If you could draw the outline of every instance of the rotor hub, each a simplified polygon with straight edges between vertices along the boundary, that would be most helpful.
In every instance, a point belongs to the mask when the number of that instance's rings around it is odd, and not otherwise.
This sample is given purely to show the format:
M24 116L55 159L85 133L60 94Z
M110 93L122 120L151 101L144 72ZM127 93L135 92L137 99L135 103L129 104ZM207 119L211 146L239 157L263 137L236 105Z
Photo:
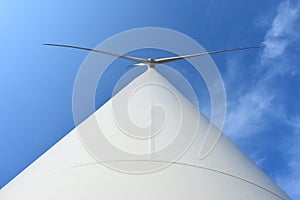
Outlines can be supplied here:
M153 58L149 58L147 59L149 63L154 63L155 61L155 59Z

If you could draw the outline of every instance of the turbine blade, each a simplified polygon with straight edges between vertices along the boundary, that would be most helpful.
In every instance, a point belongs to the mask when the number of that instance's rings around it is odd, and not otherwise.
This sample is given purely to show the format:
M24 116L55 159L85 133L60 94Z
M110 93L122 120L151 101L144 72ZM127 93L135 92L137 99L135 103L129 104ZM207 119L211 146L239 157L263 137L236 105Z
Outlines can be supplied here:
M147 66L147 64L143 63L136 63L138 64L134 64L127 66L127 68L132 67L138 67Z
M134 57L122 55L114 53L103 51L95 49L88 48L75 46L70 45L58 44L53 44L47 43L42 45L51 46L60 47L69 48L78 49L88 51L99 53L100 53L108 55L125 59L141 63L147 62L147 60L146 59Z
M182 56L171 57L158 59L155 60L155 64L161 64L175 61L184 59L189 58L195 57L208 55L211 54L215 54L225 52L233 51L244 50L256 48L260 48L260 46L255 46L251 47L236 48L221 50L206 52L195 54L186 55Z

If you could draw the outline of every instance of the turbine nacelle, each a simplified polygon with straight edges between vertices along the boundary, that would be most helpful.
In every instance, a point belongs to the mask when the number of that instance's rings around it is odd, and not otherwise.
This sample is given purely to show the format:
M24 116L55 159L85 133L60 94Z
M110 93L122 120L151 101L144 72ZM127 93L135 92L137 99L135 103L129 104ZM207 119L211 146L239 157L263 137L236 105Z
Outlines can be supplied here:
M153 68L155 68L155 59L153 58L148 58L147 61L148 61L147 65L148 69Z
M154 63L155 61L155 59L153 58L149 58L146 60L150 63Z

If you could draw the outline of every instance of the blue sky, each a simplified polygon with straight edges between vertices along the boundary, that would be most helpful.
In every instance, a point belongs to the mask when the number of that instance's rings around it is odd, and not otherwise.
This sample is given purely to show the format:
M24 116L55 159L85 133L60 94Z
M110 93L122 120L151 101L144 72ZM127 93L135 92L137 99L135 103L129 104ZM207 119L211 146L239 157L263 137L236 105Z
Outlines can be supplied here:
M150 2L134 0L122 1L47 1L11 1L0 2L0 43L0 95L0 139L0 187L2 187L48 149L74 128L72 113L72 91L76 73L87 54L86 52L46 47L40 44L47 42L71 44L92 47L114 34L133 28L152 26L168 28L182 32L195 39L207 50L212 50L262 44L266 46L260 50L216 55L212 57L217 65L224 80L227 94L227 116L224 131L231 139L294 199L300 199L300 106L299 102L300 94L300 2L295 0L249 1L227 0L228 1L215 0L201 1L197 0L175 1L162 1L154 0ZM99 108L110 96L113 82L107 79L102 81L106 84L105 94L97 94L96 103ZM121 71L110 70L120 76L126 69L127 63L123 62L124 67ZM180 64L172 64L176 68Z

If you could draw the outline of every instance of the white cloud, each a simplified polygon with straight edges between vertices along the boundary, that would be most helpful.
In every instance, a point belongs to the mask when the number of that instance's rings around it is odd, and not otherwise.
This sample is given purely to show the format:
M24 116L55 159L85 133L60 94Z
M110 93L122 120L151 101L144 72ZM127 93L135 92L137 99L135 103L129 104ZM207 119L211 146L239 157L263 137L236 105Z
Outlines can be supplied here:
M281 106L273 102L276 97L276 88L273 83L277 75L283 75L290 73L293 77L297 70L294 70L296 65L291 64L292 62L287 59L286 52L286 47L298 37L300 38L296 33L295 26L300 14L300 2L297 4L293 4L289 1L283 1L279 6L276 15L271 22L271 26L265 35L263 43L264 45L264 49L259 58L258 62L251 66L246 67L247 71L241 72L240 67L243 66L241 58L235 57L231 58L227 64L227 73L225 77L225 82L236 87L226 95L229 97L227 117L224 130L231 136L235 137L246 136L260 132L262 127L262 121L266 121L265 114L272 114L272 109L277 110ZM254 74L254 76L250 78L249 74Z
M299 4L294 5L289 1L285 1L281 3L278 9L277 14L272 23L271 27L265 35L265 39L263 43L265 46L261 59L262 63L266 62L268 59L272 59L277 58L283 54L290 43L298 37L294 29L295 23L298 18L299 14Z
M300 0L297 4L287 0L281 3L274 18L270 21L269 28L266 32L263 43L264 48L257 61L252 66L248 66L242 73L240 69L243 64L242 58L231 58L227 65L228 70L225 76L225 83L229 84L227 116L224 130L231 138L242 143L250 138L250 136L264 132L264 124L271 127L273 122L272 117L276 116L282 125L290 129L292 133L288 132L284 141L274 148L281 151L283 155L286 155L287 169L284 169L284 174L278 174L275 178L277 183L292 197L296 199L300 199L300 115L291 119L286 115L287 111L282 104L283 102L278 101L278 96L287 93L277 88L286 75L295 76L299 71L299 56L294 52L290 51L290 47L299 42L300 34L299 26L300 10ZM259 166L269 161L265 154L258 154L259 148L266 150L263 144L254 144L258 147L249 154ZM249 76L253 74L253 77Z
M297 62L295 63L287 49L294 42L300 37L296 34L300 31L295 28L299 20L300 6L300 2L297 4L293 4L289 1L284 1L279 7L276 17L275 17L270 30L266 33L264 42L265 48L261 56L261 66L269 69L264 80L267 81L271 81L278 75L295 75L295 70L299 67ZM280 151L286 156L285 160L287 160L288 168L284 174L281 174L276 177L277 182L289 195L295 199L300 199L300 126L300 117L290 119L286 116L281 118L282 122L290 129L292 133L286 134L286 138L283 142L289 145L282 145ZM279 105L274 105L274 108L281 106ZM287 112L284 109L282 114Z
M252 89L245 94L244 95L240 94L238 98L233 102L228 105L228 111L225 129L225 132L231 136L240 138L247 137L254 134L258 133L261 128L263 128L262 118L266 112L268 112L274 98L271 94L268 94L263 87Z
M299 135L300 137L300 116L296 116L298 117L295 117L289 120L289 123L290 125L293 129L294 134ZM300 153L300 149L299 147L299 151Z
M276 177L276 181L281 185L284 190L295 199L300 199L300 116L299 116L294 117L294 118L287 120L290 126L292 133L291 138L287 138L290 142L289 146L285 147L287 159L289 160L289 164L288 162L289 167L288 171L284 175L278 176Z

